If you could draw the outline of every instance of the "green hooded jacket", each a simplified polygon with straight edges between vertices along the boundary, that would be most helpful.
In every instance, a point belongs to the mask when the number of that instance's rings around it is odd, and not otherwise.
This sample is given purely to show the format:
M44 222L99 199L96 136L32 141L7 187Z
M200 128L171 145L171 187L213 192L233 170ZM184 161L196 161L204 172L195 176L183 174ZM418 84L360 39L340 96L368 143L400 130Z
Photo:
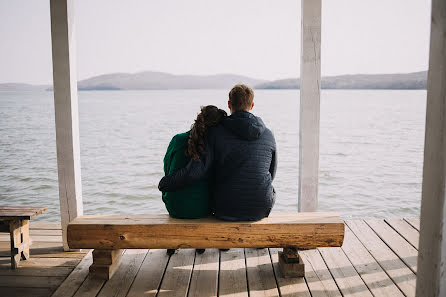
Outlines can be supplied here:
M205 178L189 186L174 192L163 192L162 199L165 204L170 216L176 218L190 219L197 218L202 218L211 215L211 189L209 173ZM164 171L165 175L171 174L187 165L190 160L185 154L187 147L190 132L185 132L174 136L170 142L164 158Z

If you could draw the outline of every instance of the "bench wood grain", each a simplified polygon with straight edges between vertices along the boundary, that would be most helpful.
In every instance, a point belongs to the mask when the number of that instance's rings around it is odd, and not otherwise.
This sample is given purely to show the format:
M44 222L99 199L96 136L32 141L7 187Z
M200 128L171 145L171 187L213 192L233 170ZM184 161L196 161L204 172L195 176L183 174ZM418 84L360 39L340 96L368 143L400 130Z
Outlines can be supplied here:
M78 217L69 223L67 235L69 247L73 249L96 249L93 253L93 263L89 271L101 278L109 279L116 269L122 249L176 249L195 248L199 249L214 248L226 249L235 248L284 248L285 252L281 257L280 265L283 269L283 273L287 276L303 276L304 266L297 253L297 249L309 249L319 247L342 247L344 236L344 224L339 215L335 213L321 212L309 213L282 213L272 214L267 218L253 222L234 222L222 221L212 217L201 219L175 219L163 214L107 215L91 215Z

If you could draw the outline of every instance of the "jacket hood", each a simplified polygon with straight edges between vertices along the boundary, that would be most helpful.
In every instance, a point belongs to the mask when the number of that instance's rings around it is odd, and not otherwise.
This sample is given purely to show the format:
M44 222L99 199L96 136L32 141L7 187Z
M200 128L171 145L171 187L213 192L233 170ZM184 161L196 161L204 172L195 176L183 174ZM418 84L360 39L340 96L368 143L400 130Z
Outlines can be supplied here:
M228 117L222 122L222 125L236 135L243 139L248 140L255 140L259 138L263 133L265 131L266 127L261 118L256 116L249 112L243 111L233 112L235 113Z

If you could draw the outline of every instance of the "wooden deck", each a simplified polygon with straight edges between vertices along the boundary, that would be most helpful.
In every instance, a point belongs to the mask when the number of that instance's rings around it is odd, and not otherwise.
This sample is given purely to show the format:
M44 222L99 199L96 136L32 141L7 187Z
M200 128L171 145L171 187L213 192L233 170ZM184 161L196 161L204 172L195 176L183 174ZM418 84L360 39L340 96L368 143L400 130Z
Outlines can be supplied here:
M17 270L9 270L9 235L0 234L0 296L7 296L183 296L251 296L304 296L308 297L327 296L415 296L419 227L419 219L358 220L347 220L344 244L342 248L323 248L303 251L301 255L306 265L306 278L284 279L278 270L277 249L232 249L226 252L208 248L204 254L196 254L194 249L183 249L169 257L164 250L126 250L117 271L109 281L99 280L88 276L88 268L92 261L91 253L73 252L67 253L62 251L60 223L32 223L30 232L33 242L31 253L31 260L21 262Z

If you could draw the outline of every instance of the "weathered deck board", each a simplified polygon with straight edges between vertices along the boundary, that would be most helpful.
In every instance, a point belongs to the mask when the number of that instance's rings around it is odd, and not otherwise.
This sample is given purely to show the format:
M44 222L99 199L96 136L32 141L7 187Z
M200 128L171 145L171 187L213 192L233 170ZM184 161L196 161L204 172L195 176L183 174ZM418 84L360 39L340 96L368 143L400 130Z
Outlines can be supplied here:
M15 287L46 288L56 288L62 283L66 276L21 276L19 277L10 275L6 276L4 275L0 277L0 287Z
M122 256L121 263L115 273L113 277L108 281L107 281L98 295L98 297L125 297L132 283L135 278L144 259L147 253L147 249L127 249Z
M367 220L366 222L378 235L400 258L416 275L417 265L417 261L418 251L402 237L398 233L382 220Z
M196 253L194 267L190 286L189 291L189 296L217 296L218 284L219 258L219 249L208 249L202 254Z
M415 296L416 276L405 264L381 239L363 220L347 220L346 223L369 252L403 293L408 297Z
M242 249L232 249L228 251L220 251L220 267L219 290L220 296L231 297L248 297L247 281L246 276L246 270L244 250Z
M305 278L312 296L315 297L321 297L325 296L332 297L340 297L342 296L326 265L322 257L317 249L300 252L303 261L305 265Z
M126 297L152 296L156 296L162 280L164 272L169 261L169 257L166 252L166 250L149 250L146 257L143 262L137 275Z
M88 275L87 277L78 289L75 294L74 297L93 297L97 295L100 291L105 283L105 280L97 278L93 276Z
M55 230L61 230L61 223L59 222L44 222L34 221L30 221L30 230L35 229Z
M33 288L13 287L2 287L0 288L2 296L15 297L46 297L51 296L51 294L54 289L50 288Z
M387 219L385 220L348 220L345 230L345 238L343 248L323 248L301 251L301 256L305 264L306 274L305 278L283 278L278 265L277 248L265 249L231 249L227 252L208 248L203 255L197 254L194 249L184 249L169 257L165 249L155 250L127 250L124 254L118 269L109 282L88 276L88 268L91 263L91 253L81 260L88 251L76 252L63 252L62 245L56 240L50 241L35 241L52 239L60 237L60 223L31 222L31 237L34 241L31 247L31 260L21 261L18 270L9 270L10 257L2 247L10 248L5 236L0 236L0 296L7 296L61 296L73 297L120 296L182 296L205 296L240 297L257 296L316 297L364 296L387 297L414 296L416 275L409 267L416 268L412 259L416 254L419 219Z
M276 283L275 279L271 260L268 249L258 249L247 248L245 251L247 270L248 286L249 292L249 296L253 297L262 296L279 296L279 294Z
M352 264L374 296L379 297L401 297L405 296L401 292L381 267L348 227L346 226L344 244L342 248Z
M404 220L414 227L418 232L420 229L420 219L418 218L405 218Z
M410 243L414 248L418 250L419 238L419 233L417 229L416 229L410 224L407 221L399 219L386 219L385 221L396 231Z
M274 248L270 248L270 254L272 261L275 275L277 283L279 287L279 292L281 296L294 297L311 297L308 287L306 283L305 278L284 278L280 270L278 260L278 256L277 252L281 249Z
M193 266L195 255L195 249L180 249L173 255L171 257L169 262L157 296L164 297L168 296L181 297L186 297L190 282Z
M84 281L88 275L89 271L89 266L93 263L92 254L91 250L80 263L76 267L72 272L57 289L54 293L52 297L70 297L74 295L77 290Z
M319 251L330 271L337 285L341 292L344 297L351 296L362 297L374 297L370 292L357 272L348 259L341 248L320 248Z

